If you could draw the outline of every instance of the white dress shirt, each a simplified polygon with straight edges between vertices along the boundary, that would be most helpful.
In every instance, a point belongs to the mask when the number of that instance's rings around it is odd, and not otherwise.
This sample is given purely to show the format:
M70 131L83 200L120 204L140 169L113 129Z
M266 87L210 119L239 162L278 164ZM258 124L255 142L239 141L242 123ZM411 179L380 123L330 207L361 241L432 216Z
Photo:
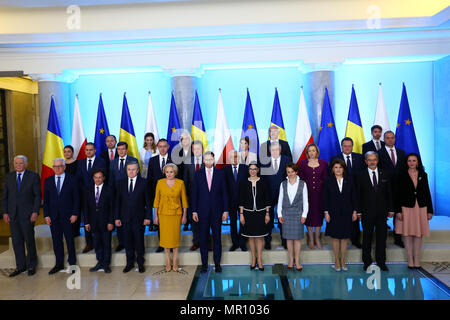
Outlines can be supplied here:
M213 167L210 169L209 169L205 167L206 180L207 179L208 181L208 171L212 172L211 173L211 184L212 182L214 170L213 170L214 168Z
M59 176L61 177L60 181L60 189L61 187L60 191L62 188L65 177L65 172ZM58 177L55 173L55 186L57 186L57 181L58 181L57 177Z
M287 190L289 201L292 205L293 200L294 200L299 186L300 178L297 176L296 182L292 185L291 184L288 177L286 178L288 182L287 183ZM309 210L308 195L308 193L306 183L305 184L304 182L302 194L303 192L303 209L302 218L306 218ZM281 183L280 188L277 207L277 214L279 218L282 217L282 207L284 196L284 192L283 183Z
M379 180L378 169L377 167L375 170L371 170L370 168L367 169L369 173L370 180L373 186L373 173L371 172L375 172L376 177L378 186L380 182Z
M395 158L395 162L397 163L397 155L395 146L390 147L389 148L386 144L385 147L387 151L389 157L392 161L391 150L391 149L393 150Z
M102 183L102 184L98 186L96 185L95 184L94 193L94 198L95 200L95 196L97 192L97 188L100 188L98 189L99 191L99 196L100 198L101 194L104 183Z
M91 168L93 167L95 159L96 158L95 155L91 158L86 158L87 162L86 160L86 167L88 171L89 165L89 160L91 160Z
M338 186L340 193L342 193L343 185L343 180L345 179L341 178L341 179L336 178Z
M376 149L377 147L377 141L379 144L381 150L382 147L381 140L377 140L379 141L372 139L373 142L375 146ZM378 149L377 151L379 151Z
M272 167L275 171L275 159L277 162L278 170L280 169L281 155L279 158L275 158L271 157Z
M198 165L196 164L198 163L201 168L202 162L202 156L196 157L194 155L194 166Z
M120 170L121 159L124 159L123 164L124 162L124 168L126 167L126 163L127 155L124 155L126 156L122 158L122 157L117 158L119 159L118 162L118 169Z
M168 154L164 155L166 156L159 155L159 160L160 168L163 169L162 164L163 159L165 159L165 164L169 163L168 162Z
M347 164L347 157L348 155L352 168L353 166L352 159L352 155L351 153L347 155L344 153L342 153L343 157L345 163Z
M133 192L136 186L137 176L133 178L129 178L128 176L128 191L130 190L130 186L131 182L133 183L133 187L132 192Z

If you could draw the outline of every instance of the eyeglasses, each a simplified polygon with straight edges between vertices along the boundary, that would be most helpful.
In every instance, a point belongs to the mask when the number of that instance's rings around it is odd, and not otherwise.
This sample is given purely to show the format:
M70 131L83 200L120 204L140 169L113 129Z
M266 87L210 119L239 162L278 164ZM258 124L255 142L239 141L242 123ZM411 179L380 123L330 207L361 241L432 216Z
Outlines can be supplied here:
M56 166L54 164L53 168L59 168L66 167L64 165L60 165Z

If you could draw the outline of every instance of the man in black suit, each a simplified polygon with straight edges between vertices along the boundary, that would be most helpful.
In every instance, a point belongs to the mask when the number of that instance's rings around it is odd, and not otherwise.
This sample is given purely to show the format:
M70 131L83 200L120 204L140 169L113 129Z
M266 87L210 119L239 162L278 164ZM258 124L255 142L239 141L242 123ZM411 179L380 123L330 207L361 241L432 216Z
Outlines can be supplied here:
M342 160L346 163L347 169L347 174L352 177L354 183L356 183L356 177L366 168L363 161L363 157L361 154L352 152L353 150L353 141L350 137L345 137L341 142L342 153L334 156L333 158L337 158ZM360 249L362 248L360 238L360 224L359 220L353 221L353 229L351 241L354 246Z
M271 156L267 164L261 164L261 176L267 184L271 197L271 206L269 211L270 217L270 221L268 225L268 234L265 238L265 250L271 250L272 230L274 226L274 208L278 202L279 191L281 182L285 180L287 175L286 172L286 165L291 162L288 157L281 154L281 146L277 143L272 143L270 146L270 152ZM281 237L283 246L287 249L286 240ZM280 230L280 238L281 236L282 224L278 223L278 226Z
M110 162L109 171L109 178L108 184L116 188L118 182L123 179L127 177L126 169L126 165L131 162L135 162L139 163L137 159L131 156L127 155L128 149L128 144L122 141L117 144L116 151L118 155L114 160ZM117 236L119 244L114 251L118 252L124 249L124 244L122 228L117 226Z
M96 168L101 168L106 170L106 164L103 158L95 156L96 150L95 144L91 142L86 144L85 149L86 158L79 161L77 167L77 171L76 175L78 182L80 198L81 204L84 204L84 197L86 189L94 183L92 177L92 170ZM92 235L88 230L85 230L85 234L86 246L82 252L86 253L92 250L94 246ZM84 212L84 205L80 205L80 208L83 208L81 213L81 217L85 225L86 216Z
M266 141L261 144L259 152L260 153L259 158L261 165L267 165L271 156L270 149L271 144L276 143L280 145L281 149L281 155L286 156L289 160L289 162L292 162L292 157L291 150L287 141L281 140L279 138L279 128L276 126L271 126L269 129L269 134L270 140Z
M402 171L405 167L405 151L401 149L395 147L395 134L391 131L386 131L384 135L384 139L385 145L379 152L380 163L379 167L389 174L391 177L391 186L393 194L393 199L397 199L399 195L398 182L398 178ZM404 248L404 245L400 234L395 233L395 228L396 214L394 214L393 222L394 228L394 243L398 246Z
M371 244L374 228L376 228L376 261L381 270L389 271L385 264L386 258L387 216L392 217L394 213L393 201L391 191L391 186L388 174L378 168L378 155L375 151L370 151L365 154L365 161L368 168L358 175L357 180L358 208L358 216L362 223L363 230L362 257L364 264L364 272L372 262L371 252L372 248Z
M230 151L228 156L230 165L228 165L223 169L227 185L229 206L230 228L231 239L233 244L229 251L235 251L238 247L243 251L247 251L245 239L241 234L241 230L237 231L237 222L239 219L239 185L249 177L249 170L247 165L239 163L239 155L237 150Z
M56 258L56 263L49 273L50 275L64 269L64 252L63 235L65 239L68 253L68 261L70 265L76 265L76 256L72 225L79 217L79 208L80 204L79 197L79 190L76 178L65 172L65 163L64 159L57 158L53 160L53 169L55 174L45 179L44 186L44 213L45 221L50 227L53 243L53 247Z
M144 236L145 226L150 224L150 212L151 208L149 200L149 194L147 188L147 182L139 174L139 165L137 161L128 163L126 167L127 178L120 180L117 185L116 194L115 217L115 225L123 228L123 234L126 253L126 267L122 270L125 274L135 267L135 260L137 260L139 272L141 273L145 272L144 262L145 262L144 256L145 252L144 241Z
M188 210L188 219L190 220L193 237L193 244L189 251L195 251L200 247L199 232L199 228L198 223L193 220L192 215L192 192L195 185L195 173L204 167L203 160L203 145L201 141L195 140L192 144L192 152L193 156L191 158L190 163L185 162L184 166L183 179L185 184L189 207Z
M118 157L118 153L116 147L116 145L117 141L115 136L114 135L110 135L106 137L105 142L107 146L108 149L100 153L100 157L104 159L106 164L107 164L107 171L109 170L109 166L111 161ZM108 172L106 172L106 179L108 175Z
M371 132L373 139L370 141L363 144L362 149L362 154L364 155L369 151L373 151L378 152L385 144L381 139L382 131L382 127L378 125L375 125L371 127Z
M19 155L14 158L14 170L6 176L2 199L3 209L3 219L5 223L10 224L10 228L13 246L16 262L16 270L8 276L13 277L25 272L28 267L28 275L31 276L35 274L35 270L37 266L37 257L34 233L34 225L37 219L40 207L41 198L40 179L37 173L27 170L28 162L26 156ZM25 255L25 244L27 248L27 255Z
M155 195L156 187L158 180L165 178L165 176L162 170L167 163L173 163L170 154L168 153L169 149L169 145L167 139L160 139L157 144L159 155L150 158L148 165L147 181L148 183L149 197L151 206L153 207L153 204ZM165 249L159 246L155 252L161 252ZM152 214L150 214L151 224L153 224ZM160 236L159 227L158 229L158 239Z
M113 201L114 191L112 187L104 183L105 179L105 169L92 169L92 172L94 184L89 185L85 191L84 201L85 223L86 230L91 231L93 234L96 257L98 262L95 267L90 269L91 272L97 271L103 269L105 273L110 273L111 251L111 234L114 227L114 220Z

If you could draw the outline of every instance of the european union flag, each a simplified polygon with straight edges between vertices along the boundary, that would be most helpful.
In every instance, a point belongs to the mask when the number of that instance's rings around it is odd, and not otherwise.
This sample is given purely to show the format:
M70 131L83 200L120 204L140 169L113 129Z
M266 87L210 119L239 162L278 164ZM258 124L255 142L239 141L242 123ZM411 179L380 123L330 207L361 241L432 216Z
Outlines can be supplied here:
M96 156L100 156L101 152L106 151L107 149L106 141L106 137L110 135L107 121L102 99L102 95L100 94L99 102L98 107L97 119L96 126L94 143L96 147Z
M396 141L395 145L399 148L405 150L406 154L414 152L420 155L419 149L415 133L413 122L411 115L409 104L407 96L405 84L403 82L403 87L400 106L397 123L396 134Z
M278 93L277 89L275 89L275 94L272 113L271 122L271 126L273 126L274 125L278 127L279 131L279 139L282 140L287 141L283 119L281 109Z
M341 152L340 147L336 129L334 120L329 99L328 92L327 88L325 88L325 93L322 112L321 122L319 135L318 140L318 145L320 152L319 158L325 160L328 164L332 157Z
M168 128L167 138L169 145L169 153L171 152L172 148L176 146L179 142L180 137L182 133L180 122L179 120L173 93L172 93L170 110Z
M247 94L246 103L243 122L241 138L248 136L250 141L249 151L254 153L259 154L259 139L254 115L251 101L248 88L247 89Z

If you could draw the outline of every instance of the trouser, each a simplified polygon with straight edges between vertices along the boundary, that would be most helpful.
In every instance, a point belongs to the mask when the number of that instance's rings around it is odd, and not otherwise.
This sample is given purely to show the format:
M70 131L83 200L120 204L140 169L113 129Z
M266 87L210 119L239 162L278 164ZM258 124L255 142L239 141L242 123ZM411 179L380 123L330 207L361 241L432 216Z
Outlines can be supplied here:
M352 233L351 240L352 244L355 244L360 243L360 237L361 239L360 233L361 235L360 226L360 222L358 218L356 221L352 222Z
M37 257L35 241L34 230L34 224L30 220L30 215L20 217L16 215L10 222L10 227L13 246L14 251L16 260L16 266L18 270L26 269L28 267L29 269L36 268L37 264ZM25 244L27 249L27 256L25 253Z
M191 225L191 228L193 236L193 244L198 245L199 245L200 240L199 239L199 224L193 220L192 215L192 209L190 208L188 208L188 219Z
M56 259L56 265L64 265L64 248L63 237L65 237L68 254L68 261L69 265L76 265L76 254L73 235L73 227L68 218L57 217L57 218L51 220L51 225L50 227L52 236L53 246L54 251Z
M239 221L239 209L236 205L235 207L231 208L229 212L230 224L230 231L232 242L234 246L243 247L245 246L245 239L241 234L241 225L238 233L237 225L237 221Z
M375 227L376 233L376 260L377 264L384 264L386 260L386 253L387 223L387 214L382 214L382 216L372 217L365 217L363 214L362 222L363 232L362 255L362 259L365 265L370 265L372 262L371 250L372 248L372 240L374 229Z
M129 222L123 224L122 229L123 227L124 247L125 245L126 254L127 266L132 265L137 261L138 265L143 265L145 261L144 256L145 252L144 243L144 234L145 226L141 223Z
M92 237L92 233L90 230L89 232L84 229L85 236L86 246L93 246L94 244L93 235ZM85 224L85 214L83 211L81 215L83 221L82 222L84 226ZM82 219L79 219L76 221L80 220Z
M208 254L209 240L210 230L212 231L213 243L213 255L215 264L220 264L222 252L221 236L222 216L221 214L217 215L210 213L200 214L199 219L199 229L200 249L202 264L208 264Z
M104 267L109 267L111 260L111 236L112 232L107 230L105 225L100 227L93 228L92 232L95 249L96 257L98 262Z

